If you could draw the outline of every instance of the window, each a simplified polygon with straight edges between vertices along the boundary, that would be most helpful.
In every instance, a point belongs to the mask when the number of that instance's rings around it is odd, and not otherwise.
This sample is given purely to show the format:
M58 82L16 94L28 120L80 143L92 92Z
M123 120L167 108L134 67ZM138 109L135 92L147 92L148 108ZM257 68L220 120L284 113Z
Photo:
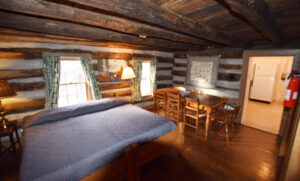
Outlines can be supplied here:
M152 86L151 73L151 63L150 61L146 61L142 63L142 74L140 88L142 97L143 96L151 95L153 92Z
M69 58L63 58L62 56L61 60L60 81L59 91L58 106L59 107L75 104L85 102L87 101L89 96L89 92L86 79L83 71L79 57L73 58L67 57Z

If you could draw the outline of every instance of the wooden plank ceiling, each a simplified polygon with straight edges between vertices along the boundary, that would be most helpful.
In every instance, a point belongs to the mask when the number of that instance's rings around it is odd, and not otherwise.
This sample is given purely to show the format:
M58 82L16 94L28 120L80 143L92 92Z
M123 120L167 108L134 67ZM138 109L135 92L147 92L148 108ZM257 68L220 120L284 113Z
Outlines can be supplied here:
M121 47L170 50L200 50L209 47L221 47L225 46L247 48L260 44L279 46L290 40L300 39L300 21L299 0L180 0L104 0L98 1L88 0L0 0L0 39L11 40L21 41L23 37L36 37L32 40L50 42L54 40L70 42L72 38L76 38L76 43L89 45L99 43L103 45Z

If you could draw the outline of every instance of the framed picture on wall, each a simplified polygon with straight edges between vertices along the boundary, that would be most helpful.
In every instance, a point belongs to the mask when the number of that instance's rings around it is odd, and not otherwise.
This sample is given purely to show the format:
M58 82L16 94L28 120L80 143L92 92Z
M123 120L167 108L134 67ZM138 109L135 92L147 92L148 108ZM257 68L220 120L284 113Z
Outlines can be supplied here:
M121 78L122 72L125 67L129 66L129 60L113 59L107 59L103 58L98 60L98 72L99 70L98 78L100 82L117 82L122 81Z
M215 88L215 86L217 78L218 65L220 57L220 55L218 56L189 56L188 59L187 74L186 81L188 85L192 85L205 88Z

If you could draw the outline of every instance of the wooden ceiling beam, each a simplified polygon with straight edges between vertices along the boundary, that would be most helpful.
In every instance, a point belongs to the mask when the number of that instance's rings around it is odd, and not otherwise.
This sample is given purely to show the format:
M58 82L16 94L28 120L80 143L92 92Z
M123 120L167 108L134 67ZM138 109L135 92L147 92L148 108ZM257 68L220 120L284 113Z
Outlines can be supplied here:
M197 37L208 40L218 43L236 46L240 47L244 47L248 45L248 44L242 41L235 36L225 32L219 31L208 25L200 22L196 22L186 17L182 16L176 14L166 10L152 3L146 3L140 0L130 0L132 1L124 0L103 0L99 1L91 0L67 0L76 4L80 4L85 6L92 7L109 12L121 15L123 17L127 17L168 29Z
M11 28L19 30L31 31L36 32L46 33L65 36L77 37L111 42L118 42L139 45L153 46L160 47L176 49L201 49L204 47L202 46L185 43L176 42L154 38L149 38L143 39L136 36L116 32L99 28L87 26L84 25L47 19L22 15L0 11L0 17L6 17L4 18L0 18L0 26L2 27Z
M166 39L174 41L183 42L194 44L207 45L212 45L212 42L207 41L197 38L166 30L148 25L112 16L73 7L67 5L59 4L51 2L39 0L31 1L33 0L8 0L0 0L0 5L1 9L33 15L41 16L45 17L52 18L85 24L99 27L114 30L120 32L138 35L144 35L148 37L153 37Z
M246 0L215 0L217 1L229 8L229 10L236 14L240 17L244 18L249 23L267 39L276 45L280 45L282 42L282 38L280 32L272 14L271 11L268 6L264 0L250 0L252 1Z
M8 41L27 42L49 43L61 44L74 45L78 45L93 46L100 47L121 48L131 49L144 50L150 50L167 51L171 52L175 50L170 48L165 48L153 46L135 45L126 43L110 42L103 42L95 40L74 37L55 35L50 34L33 32L16 30L12 29L4 28L0 27L0 40Z

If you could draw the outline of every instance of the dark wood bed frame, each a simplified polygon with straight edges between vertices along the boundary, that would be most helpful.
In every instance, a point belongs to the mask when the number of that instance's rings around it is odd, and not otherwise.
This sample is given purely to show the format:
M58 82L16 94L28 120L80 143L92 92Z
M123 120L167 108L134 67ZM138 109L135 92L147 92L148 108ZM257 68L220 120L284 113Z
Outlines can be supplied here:
M184 125L181 121L178 125L178 128L156 139L149 143L143 145L139 145L135 144L125 150L125 155L120 159L100 170L95 172L81 180L86 181L90 181L99 180L103 181L112 180L123 180L127 178L128 181L139 181L140 168L151 161L159 156L164 153L171 148L177 149L183 144L184 140Z

